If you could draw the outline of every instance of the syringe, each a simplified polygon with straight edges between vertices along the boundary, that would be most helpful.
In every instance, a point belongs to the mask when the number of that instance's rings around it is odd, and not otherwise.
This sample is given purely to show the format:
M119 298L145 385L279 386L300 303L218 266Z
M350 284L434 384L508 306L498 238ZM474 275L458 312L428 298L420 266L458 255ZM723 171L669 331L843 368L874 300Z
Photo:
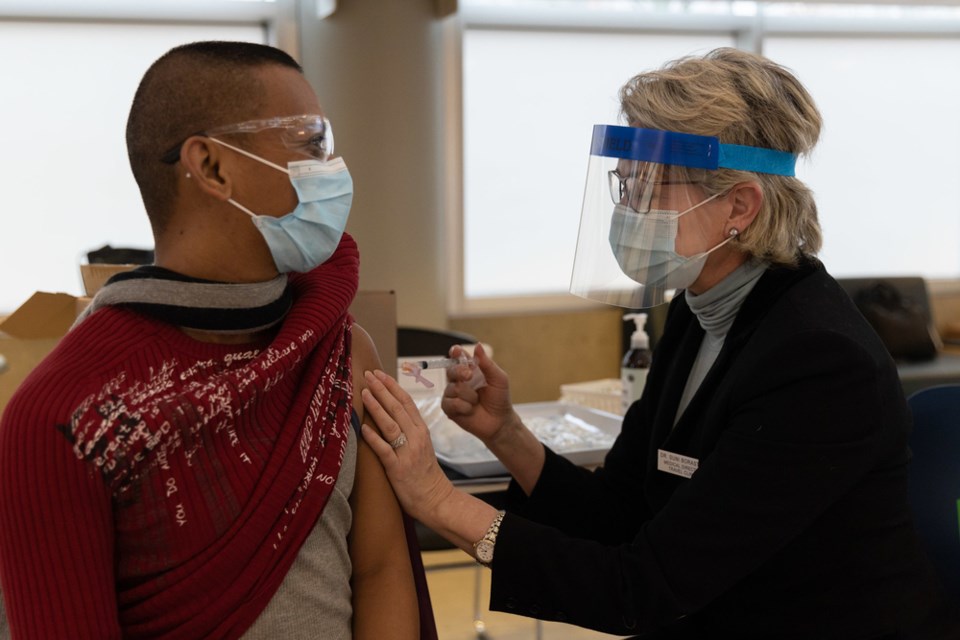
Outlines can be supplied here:
M435 384L421 374L428 369L444 369L463 364L470 365L473 370L474 374L469 383L475 389L485 385L485 380L482 373L476 366L476 360L471 357L462 356L458 358L436 358L414 361L405 361L401 363L400 372L406 375L414 377L415 381L420 383L429 388L433 388Z
M447 368L461 364L475 364L475 359L467 357L462 357L458 359L450 358L437 358L415 361L408 361L403 363L403 365L412 365L418 367L422 370L431 369Z

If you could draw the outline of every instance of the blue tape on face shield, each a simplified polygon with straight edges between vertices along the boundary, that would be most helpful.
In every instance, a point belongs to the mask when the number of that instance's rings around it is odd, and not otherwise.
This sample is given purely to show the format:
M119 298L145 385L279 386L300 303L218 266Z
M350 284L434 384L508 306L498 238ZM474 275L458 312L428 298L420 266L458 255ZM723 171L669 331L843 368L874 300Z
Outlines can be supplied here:
M647 308L669 300L669 290L691 287L700 276L710 255L734 239L724 227L726 206L718 202L723 195L704 190L710 173L723 168L792 176L796 159L794 154L768 149L722 144L714 137L622 126L595 125L570 290L575 295L628 308Z
M264 238L280 273L310 271L330 258L338 246L346 225L352 202L353 190L352 179L342 158L335 158L327 161L309 160L289 162L285 168L225 142L211 138L215 142L283 172L287 173L298 197L298 204L291 212L279 217L256 214L231 198L227 201L249 215Z
M640 128L609 125L595 125L591 145L591 155L711 170L723 168L787 176L795 176L796 155L778 150L720 143L716 137Z

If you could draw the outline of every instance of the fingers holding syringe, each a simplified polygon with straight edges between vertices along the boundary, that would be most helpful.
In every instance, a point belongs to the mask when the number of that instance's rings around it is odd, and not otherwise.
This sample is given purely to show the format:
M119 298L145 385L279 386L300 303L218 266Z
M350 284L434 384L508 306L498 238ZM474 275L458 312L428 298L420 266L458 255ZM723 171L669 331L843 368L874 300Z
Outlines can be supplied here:
M513 411L509 393L509 381L506 373L489 358L482 346L478 344L474 351L475 364L471 365L485 376L487 384L478 388L471 385L465 371L448 371L448 384L444 391L441 407L445 414L460 426L485 442L496 435L505 422L513 415ZM451 369L463 369L459 366Z
M452 346L449 352L448 362L454 362L446 367L447 382L466 385L476 390L486 386L486 379L475 358L468 355L461 346Z

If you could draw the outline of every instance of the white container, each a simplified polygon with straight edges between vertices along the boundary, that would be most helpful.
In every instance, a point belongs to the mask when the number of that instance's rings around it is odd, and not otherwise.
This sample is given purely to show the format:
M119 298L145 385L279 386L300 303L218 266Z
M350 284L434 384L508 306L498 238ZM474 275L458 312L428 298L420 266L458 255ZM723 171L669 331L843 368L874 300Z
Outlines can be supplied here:
M601 463L620 430L621 420L617 415L584 407L555 402L516 404L515 409L522 420L540 439L557 453L579 466L593 466ZM434 421L427 420L438 461L469 478L506 475L506 471L500 462L477 439L463 431L442 414L433 413ZM421 410L425 416L431 412L425 405Z
M622 383L620 379L609 378L561 385L561 403L573 404L611 413L618 415L623 415L622 404Z

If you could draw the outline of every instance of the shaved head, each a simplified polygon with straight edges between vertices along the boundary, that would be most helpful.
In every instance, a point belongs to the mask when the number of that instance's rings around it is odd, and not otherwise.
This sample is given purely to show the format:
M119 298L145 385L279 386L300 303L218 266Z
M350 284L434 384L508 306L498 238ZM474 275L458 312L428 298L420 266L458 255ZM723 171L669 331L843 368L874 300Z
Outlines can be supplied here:
M192 43L174 48L153 63L144 76L136 92L127 122L126 137L129 161L155 235L162 233L171 215L176 196L176 165L163 164L160 159L163 154L190 136L216 127L261 117L267 96L258 72L266 67L277 66L303 71L295 60L279 49L254 43L212 41Z

